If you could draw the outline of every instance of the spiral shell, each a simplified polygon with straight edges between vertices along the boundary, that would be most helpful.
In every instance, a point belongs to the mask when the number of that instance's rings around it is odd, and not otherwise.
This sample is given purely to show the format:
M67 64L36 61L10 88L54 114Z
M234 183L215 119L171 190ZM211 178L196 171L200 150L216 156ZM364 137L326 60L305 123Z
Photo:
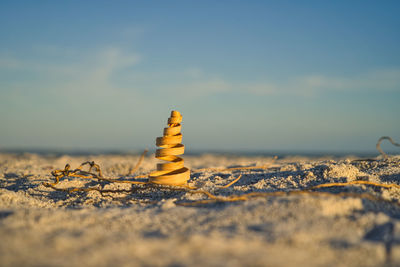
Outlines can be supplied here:
M186 184L190 177L190 172L188 168L184 167L184 160L180 157L176 156L184 154L184 145L180 143L182 140L181 127L182 115L177 111L172 111L169 119L168 120L168 127L164 129L163 137L158 137L156 140L156 145L161 148L156 150L155 158L162 160L168 161L168 163L161 163L157 164L157 171L151 173L150 176L149 181L156 184L177 185L181 185Z

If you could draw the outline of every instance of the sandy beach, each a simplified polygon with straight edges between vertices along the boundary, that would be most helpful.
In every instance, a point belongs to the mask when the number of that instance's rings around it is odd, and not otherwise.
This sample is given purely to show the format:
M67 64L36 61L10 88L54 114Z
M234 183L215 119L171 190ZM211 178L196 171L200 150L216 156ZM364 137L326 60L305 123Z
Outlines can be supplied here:
M0 1L0 267L254 267L377 267L400 267L400 1L60 1L23 1Z
M133 180L136 175L144 175L153 170L157 162L153 155L146 156L135 175L126 175L136 164L140 155L48 156L33 154L0 154L0 266L297 266L398 266L400 262L400 189L394 186L380 187L356 181L364 181L379 184L400 184L400 156L385 159L359 161L354 157L332 158L287 157L283 158L215 155L184 156L186 166L192 170L189 185L197 189L178 190L160 186L146 186L118 183L73 177L62 178L56 188L97 188L108 191L69 192L57 191L42 184L55 181L50 171L63 168L68 162L73 169L86 161L93 161L101 166L104 177L126 180ZM247 199L232 202L220 201L234 195L240 196L251 193L261 193ZM355 181L354 185L315 188L311 187L329 183L346 183ZM205 194L193 193L202 189L219 198L215 201ZM225 186L241 175L240 180L229 186ZM310 193L287 193L307 189ZM274 192L285 192L281 195L270 195ZM123 190L116 193L112 190Z

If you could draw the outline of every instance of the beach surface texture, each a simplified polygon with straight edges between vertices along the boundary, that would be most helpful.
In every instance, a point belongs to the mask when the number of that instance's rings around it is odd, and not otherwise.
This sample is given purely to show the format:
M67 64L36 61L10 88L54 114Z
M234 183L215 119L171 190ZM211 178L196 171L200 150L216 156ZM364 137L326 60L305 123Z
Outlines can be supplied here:
M51 172L63 168L68 162L73 170L86 161L93 161L101 167L103 177L128 181L146 181L145 175L153 171L158 161L152 154L145 158L135 174L127 175L138 162L140 155L48 156L33 154L0 154L0 266L400 266L400 185L400 156L393 156L387 159L359 160L355 157L333 158L288 157L276 159L271 157L212 155L184 156L185 164L192 171L187 188L124 183L70 176L62 178L53 188L42 184L55 182ZM68 192L55 189L96 188L99 190Z

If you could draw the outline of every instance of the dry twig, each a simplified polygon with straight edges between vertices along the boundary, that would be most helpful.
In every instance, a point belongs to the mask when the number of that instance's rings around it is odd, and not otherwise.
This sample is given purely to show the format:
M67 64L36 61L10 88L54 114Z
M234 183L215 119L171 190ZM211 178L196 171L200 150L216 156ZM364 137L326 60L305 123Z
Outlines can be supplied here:
M134 168L133 168L129 170L128 175L133 175L139 168L144 158L148 151L148 149L145 149L137 163Z
M263 192L255 192L239 195L221 196L213 194L200 188L187 185L163 185L155 184L149 181L137 181L107 178L103 177L100 166L92 161L88 161L81 164L78 168L71 170L68 163L63 170L56 170L51 173L55 179L55 183L43 183L43 185L57 191L61 191L69 193L76 192L83 192L96 191L100 193L131 193L138 190L156 186L157 188L175 191L184 191L191 194L202 194L209 198L197 201L176 203L177 205L186 206L192 206L218 202L228 202L245 201L253 198L262 197L278 197L296 195L329 196L342 197L354 197L368 199L372 201L389 202L400 206L400 202L392 201L367 193L356 193L342 192L338 193L318 191L314 191L323 188L340 187L356 185L368 185L387 189L392 188L400 189L400 185L394 184L385 184L366 181L355 181L340 183L327 183L309 187L302 190ZM112 183L125 183L138 186L131 189L101 189L97 187L81 188L59 188L55 186L61 181L59 180L65 177L77 177L87 179L95 179L99 181L104 181ZM242 175L240 175L229 183L223 186L218 187L218 189L225 189L231 186L241 179ZM261 166L253 166L255 167L233 168L229 168L224 170L245 170L261 168ZM137 169L142 161L146 151L142 155L135 167ZM81 170L85 165L89 165L89 171ZM147 175L133 177L136 178L146 178Z
M394 142L392 138L388 136L384 136L380 138L377 143L376 146L377 149L383 157L383 158L387 159L389 156L382 150L380 145L383 140L388 140L395 146L396 146L400 147L400 144L395 142Z

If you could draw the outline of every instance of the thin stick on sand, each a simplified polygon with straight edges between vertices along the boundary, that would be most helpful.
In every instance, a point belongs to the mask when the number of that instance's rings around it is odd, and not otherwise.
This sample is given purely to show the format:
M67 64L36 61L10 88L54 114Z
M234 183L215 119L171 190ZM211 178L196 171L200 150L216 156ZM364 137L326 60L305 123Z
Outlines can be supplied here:
M70 165L66 164L64 170L55 170L52 173L56 180L54 183L43 183L44 186L51 188L57 191L61 191L69 193L76 192L82 192L97 191L102 194L105 193L131 193L145 188L154 187L174 191L183 191L192 194L200 194L205 195L208 199L189 202L178 202L177 205L186 206L194 206L220 202L229 202L246 201L255 198L264 197L282 197L296 195L329 196L340 197L353 197L371 200L371 201L386 202L400 206L400 203L382 198L369 193L363 193L341 192L337 193L331 192L313 191L317 189L336 187L342 187L356 185L366 185L388 189L393 188L400 189L400 185L396 184L387 184L365 181L353 181L341 183L327 183L309 187L299 190L264 192L255 192L239 195L232 195L226 196L216 195L200 188L187 185L161 185L155 184L150 181L137 181L114 179L102 177L100 166L93 162L83 162L76 170L70 170ZM133 187L130 189L100 189L99 187L79 188L59 188L55 186L63 177L76 177L88 179L96 179L99 181L106 181L112 183L126 183L134 185L141 185L141 187ZM226 185L217 187L219 189L225 189L231 186L241 179L242 175L240 175ZM83 171L82 167L86 165L90 165L89 171ZM141 158L136 166L140 166ZM97 173L91 172L93 168ZM145 177L145 174L140 177Z
M376 146L377 149L383 157L383 158L387 159L389 156L382 150L380 145L383 140L388 140L395 146L396 146L400 147L400 144L395 142L394 142L392 138L388 136L384 136L380 138L377 143Z
M133 174L137 171L141 164L144 158L148 151L148 149L145 149L137 163L133 168L129 170L128 175L132 175Z

